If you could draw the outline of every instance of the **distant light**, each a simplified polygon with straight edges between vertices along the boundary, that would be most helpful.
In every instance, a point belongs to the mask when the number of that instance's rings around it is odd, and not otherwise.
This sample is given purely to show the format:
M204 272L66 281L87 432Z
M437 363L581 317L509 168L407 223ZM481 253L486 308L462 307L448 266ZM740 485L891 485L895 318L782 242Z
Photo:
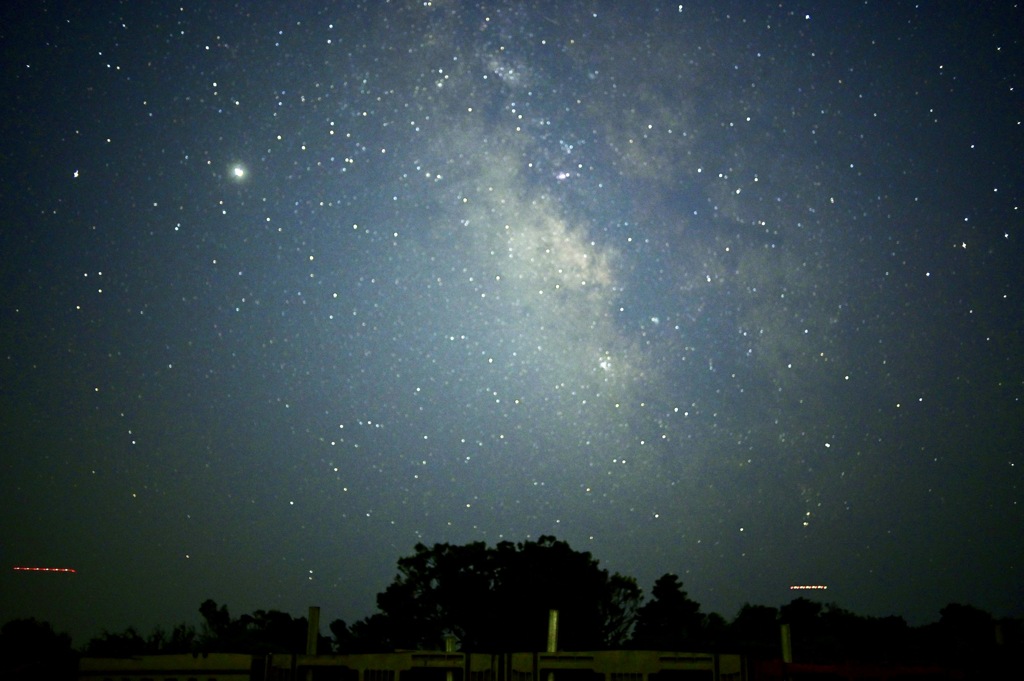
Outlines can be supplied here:
M246 171L244 167L240 165L233 166L231 171L233 176L237 179L241 179L245 177Z
M828 585L794 585L789 587L790 590L824 590L828 589Z
M34 572L48 572L71 573L76 573L76 570L71 568L53 567L29 566L14 566L13 571Z

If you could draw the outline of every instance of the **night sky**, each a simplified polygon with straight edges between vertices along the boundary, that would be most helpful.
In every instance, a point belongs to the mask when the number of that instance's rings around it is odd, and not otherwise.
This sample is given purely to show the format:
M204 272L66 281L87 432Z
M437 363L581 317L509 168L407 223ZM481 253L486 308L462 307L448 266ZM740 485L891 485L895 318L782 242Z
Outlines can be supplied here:
M969 603L1000 616L1024 616L1024 48L1024 8L1012 2L475 2L398 0L356 3L4 3L0 18L4 62L0 127L0 621L35 615L83 642L101 632L199 622L198 604L211 597L237 615L264 608L352 621L375 612L375 599L417 542L522 541L550 533L649 589L657 576L677 572L693 600L731 620L744 602L777 606L793 599L792 584L828 585L816 598L865 615L903 615L913 625L937 620L947 602ZM15 566L68 567L77 573L27 573Z

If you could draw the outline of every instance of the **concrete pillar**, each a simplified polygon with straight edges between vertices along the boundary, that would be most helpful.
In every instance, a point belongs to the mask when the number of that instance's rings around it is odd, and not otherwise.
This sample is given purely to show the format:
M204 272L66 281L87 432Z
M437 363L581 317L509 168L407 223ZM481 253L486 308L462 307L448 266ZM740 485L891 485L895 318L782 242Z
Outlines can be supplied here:
M793 663L790 625L785 623L780 625L782 661L787 664Z
M549 620L547 644L547 652L552 653L557 652L558 642L558 609L549 609ZM549 671L546 681L554 681L554 673Z
M552 608L549 612L549 620L547 644L547 652L553 653L557 651L558 629L558 610Z

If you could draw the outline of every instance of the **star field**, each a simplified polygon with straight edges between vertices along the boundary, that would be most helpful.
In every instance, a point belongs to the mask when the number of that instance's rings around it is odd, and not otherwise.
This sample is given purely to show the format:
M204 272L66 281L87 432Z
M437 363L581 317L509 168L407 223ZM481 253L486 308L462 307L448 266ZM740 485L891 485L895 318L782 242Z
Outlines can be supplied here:
M401 2L311 6L141 3L90 9L55 2L1 10L5 53L2 171L2 457L0 553L9 565L62 565L75 574L4 574L0 619L36 615L80 639L108 630L191 621L206 597L242 611L322 606L327 618L363 618L415 543L521 540L551 533L649 588L659 574L676 572L704 609L732 617L744 602L779 605L793 584L828 584L827 599L858 613L932 622L946 602L967 602L1004 617L1024 615L1024 536L1021 193L1021 8L1007 1L981 9L901 2L799 3Z

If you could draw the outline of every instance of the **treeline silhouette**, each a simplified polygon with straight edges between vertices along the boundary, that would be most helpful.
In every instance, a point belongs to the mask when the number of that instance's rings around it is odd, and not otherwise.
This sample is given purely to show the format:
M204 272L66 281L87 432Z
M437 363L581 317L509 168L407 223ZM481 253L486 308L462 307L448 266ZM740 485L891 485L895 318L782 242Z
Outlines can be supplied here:
M552 536L542 536L536 541L517 543L416 546L413 554L399 559L397 577L377 598L378 612L349 625L337 618L329 623L330 636L319 637L318 653L388 652L398 649L443 649L446 637L453 637L461 651L494 653L545 650L549 609L559 610L559 650L634 649L741 653L760 659L780 658L780 625L789 624L794 659L802 663L834 664L855 662L882 665L936 665L965 669L1019 658L1024 649L1021 619L999 619L971 605L952 603L941 610L936 623L911 628L901 616L867 617L800 597L781 607L745 604L730 622L717 613L703 613L700 604L689 597L677 575L665 574L656 581L647 601L633 578L603 570L589 552L579 552ZM69 635L55 632L49 623L26 618L9 622L0 629L0 678L73 678L77 656L104 657L201 652L270 653L305 653L308 620L272 609L232 617L227 606L208 599L199 606L200 627L184 623L143 634L131 626L120 632L105 631L75 651Z

